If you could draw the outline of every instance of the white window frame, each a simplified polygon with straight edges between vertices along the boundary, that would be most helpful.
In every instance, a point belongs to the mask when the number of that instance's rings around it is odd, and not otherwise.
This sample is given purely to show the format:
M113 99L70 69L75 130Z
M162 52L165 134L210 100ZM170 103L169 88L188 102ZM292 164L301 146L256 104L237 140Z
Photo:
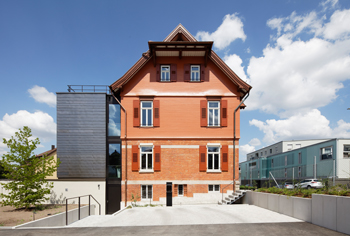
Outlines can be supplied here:
M287 144L287 150L289 151L293 149L293 144Z
M208 187L208 192L220 192L220 185L218 184L209 184ZM218 190L216 190L216 188L218 185ZM212 187L212 190L209 189Z
M184 196L184 185L180 184L182 185L178 185L178 196ZM182 186L182 194L180 191L180 186Z
M141 200L149 200L149 199L153 200L153 185L145 185L141 185ZM142 188L145 186L146 190L146 197L143 197L143 195ZM149 197L149 187L151 186L151 197Z
M320 152L321 156L320 154L320 159L321 161L328 160L332 160L333 158L333 146L328 146L326 147L322 147L320 150L321 154ZM331 148L331 152L330 152L332 156L332 158L322 159L322 155L324 154L324 150L328 148Z
M171 66L169 65L161 65L160 70L160 81L165 82L170 82ZM163 72L163 67L164 68L169 68L169 71L165 71ZM164 72L164 75L168 75L168 79L165 77L167 76L163 77L163 74Z
M220 101L208 101L207 104L208 109L207 114L207 125L210 127L220 127ZM216 126L214 123L215 117L214 112L215 114L215 110L219 111L218 112L218 123ZM218 105L218 107L216 108L210 108L209 104L211 103L217 103ZM213 112L212 125L210 125L210 117L209 113L210 115L210 110L214 111Z
M344 144L343 147L343 158L347 159L350 158L350 149L349 151L344 149L346 148L344 147L349 146L350 148L350 144Z
M139 146L140 154L139 161L140 159L140 165L139 172L154 172L154 148L153 144L143 144ZM142 167L142 154L146 154L146 167L144 170ZM149 154L151 154L152 162L152 167L153 168L149 169L147 163L148 165ZM152 151L150 152L146 152L142 151L143 146L144 147L151 147L152 149Z
M190 81L199 82L200 80L200 65L191 65L190 76ZM192 76L193 73L195 73L199 76L196 77L199 79L194 79ZM193 68L198 68L198 71L193 71Z
M208 144L207 147L207 172L221 172L221 145L219 144ZM215 169L214 166L215 161L214 154L218 154L218 169ZM211 147L215 147L219 149L219 151L217 152L209 152L209 148ZM210 153L212 156L212 169L209 169L209 157Z
M153 101L146 100L144 101L140 101L140 116L141 120L140 121L140 126L143 127L153 127L153 119L154 121L153 114ZM143 110L146 110L146 124L143 124ZM150 111L151 113L151 123L149 126L148 121L148 117L147 113ZM150 108L148 107L143 107L144 102L145 103L151 103L151 107Z

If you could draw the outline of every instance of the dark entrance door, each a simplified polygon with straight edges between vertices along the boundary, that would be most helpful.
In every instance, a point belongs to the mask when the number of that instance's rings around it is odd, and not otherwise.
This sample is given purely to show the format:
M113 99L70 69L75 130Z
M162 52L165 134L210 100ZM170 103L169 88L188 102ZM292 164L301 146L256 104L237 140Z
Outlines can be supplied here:
M166 206L172 206L172 182L167 182L166 185Z
M121 184L107 184L107 214L112 214L119 210L120 210L121 194Z

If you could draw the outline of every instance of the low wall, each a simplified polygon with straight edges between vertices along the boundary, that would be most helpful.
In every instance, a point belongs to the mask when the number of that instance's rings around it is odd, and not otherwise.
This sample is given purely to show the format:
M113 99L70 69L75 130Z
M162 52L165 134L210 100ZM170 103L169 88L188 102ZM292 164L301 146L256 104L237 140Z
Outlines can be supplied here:
M290 197L282 195L272 194L257 192L247 191L245 196L243 198L243 204L255 205L264 208L308 222L346 234L350 234L350 225L348 221L350 213L350 198L346 197L317 194L313 194L311 199L296 197Z
M65 212L57 214L30 222L20 225L13 227L14 228L18 228L37 227L48 227L61 226L65 226L66 224L66 212ZM75 209L68 211L68 224L70 224L78 220L78 209ZM89 206L84 206L80 208L80 219L82 219L88 216L89 216ZM93 215L95 214L95 210L96 206L91 204L90 209L90 214Z

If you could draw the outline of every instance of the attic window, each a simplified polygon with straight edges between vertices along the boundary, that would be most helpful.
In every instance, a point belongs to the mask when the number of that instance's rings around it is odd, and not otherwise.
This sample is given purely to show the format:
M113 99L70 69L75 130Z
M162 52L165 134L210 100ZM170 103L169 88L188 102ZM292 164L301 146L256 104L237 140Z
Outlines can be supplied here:
M161 81L170 81L170 65L162 65L161 68Z
M198 65L191 65L191 76L190 80L193 81L200 81L200 66Z

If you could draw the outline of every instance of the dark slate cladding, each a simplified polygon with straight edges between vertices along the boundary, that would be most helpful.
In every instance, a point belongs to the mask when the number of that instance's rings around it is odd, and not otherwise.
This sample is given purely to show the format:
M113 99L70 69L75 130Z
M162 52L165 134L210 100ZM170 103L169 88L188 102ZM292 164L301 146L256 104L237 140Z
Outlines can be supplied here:
M106 164L106 94L102 93L57 93L57 156L61 162L57 172L58 178L105 178Z

